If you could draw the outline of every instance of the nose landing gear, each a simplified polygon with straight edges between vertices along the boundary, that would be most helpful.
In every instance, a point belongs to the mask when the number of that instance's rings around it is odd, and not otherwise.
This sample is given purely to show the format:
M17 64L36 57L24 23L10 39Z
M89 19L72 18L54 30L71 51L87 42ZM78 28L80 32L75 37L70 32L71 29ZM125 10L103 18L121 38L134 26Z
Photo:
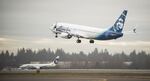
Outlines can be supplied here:
M79 43L81 43L81 40L78 38L76 42Z
M56 32L55 38L59 37L58 36Z

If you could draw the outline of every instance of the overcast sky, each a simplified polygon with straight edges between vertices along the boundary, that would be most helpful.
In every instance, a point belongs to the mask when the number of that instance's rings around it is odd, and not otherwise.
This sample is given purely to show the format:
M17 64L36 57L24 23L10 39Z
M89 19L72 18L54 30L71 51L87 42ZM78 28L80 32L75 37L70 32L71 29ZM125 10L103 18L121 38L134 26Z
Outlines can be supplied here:
M96 48L100 49L99 50L107 48L111 53L124 51L128 53L133 50L135 49L138 51L144 50L150 53L150 17L150 0L0 0L0 51L2 50L6 50L15 51L19 48L23 48L22 47L35 49L44 48L50 48L53 50L60 48L64 49L67 52L78 52L82 51L87 53L93 51L95 47ZM50 25L56 22L63 22L82 25L91 26L101 28L108 28L113 25L113 24L124 9L127 9L128 11L127 19L126 20L124 30L124 37L116 40L104 41L97 41L96 40L94 44L89 44L89 40L83 39L81 44L77 44L76 41L77 39L75 38L67 40L68 39L57 38L53 37L55 36L49 29ZM137 28L137 32L136 34L132 32L132 28Z

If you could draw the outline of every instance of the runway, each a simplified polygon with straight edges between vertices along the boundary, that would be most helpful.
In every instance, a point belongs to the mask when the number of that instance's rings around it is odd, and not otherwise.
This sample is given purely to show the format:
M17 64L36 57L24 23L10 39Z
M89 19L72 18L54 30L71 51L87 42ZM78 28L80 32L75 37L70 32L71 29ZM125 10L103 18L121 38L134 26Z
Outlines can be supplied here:
M63 77L57 76L59 77L55 76L51 77L53 76L43 76L37 75L33 75L31 76L6 76L0 77L0 81L150 81L150 78L142 77L124 77L120 76L122 77L118 76L117 77L113 76L105 76L93 77L87 76L81 77L83 76L77 77L73 77L75 76L70 77L64 76Z
M146 74L150 74L150 70L148 69L41 69L40 72L43 73L131 73L129 74L134 73L140 74L141 73ZM10 69L12 70L6 70L0 71L0 73L32 73L36 72L35 68L34 70L22 70L15 68Z
M123 69L125 70L117 69L51 69L49 70L42 70L40 71L42 72L37 74L35 70L29 70L25 71L19 70L7 72L7 71L0 72L0 81L150 81L150 70L133 70Z

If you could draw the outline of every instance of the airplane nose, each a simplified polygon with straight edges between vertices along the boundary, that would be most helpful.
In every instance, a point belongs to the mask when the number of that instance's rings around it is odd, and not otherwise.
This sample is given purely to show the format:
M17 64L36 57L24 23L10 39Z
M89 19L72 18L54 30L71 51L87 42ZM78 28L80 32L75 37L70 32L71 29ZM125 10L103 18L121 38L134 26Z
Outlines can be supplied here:
M51 25L50 28L50 30L53 30L54 26L55 25Z
M55 23L54 25L53 23L50 27L50 30L54 31L56 27Z
M50 30L53 32L57 31L56 30L57 25L56 24L52 24L50 27Z

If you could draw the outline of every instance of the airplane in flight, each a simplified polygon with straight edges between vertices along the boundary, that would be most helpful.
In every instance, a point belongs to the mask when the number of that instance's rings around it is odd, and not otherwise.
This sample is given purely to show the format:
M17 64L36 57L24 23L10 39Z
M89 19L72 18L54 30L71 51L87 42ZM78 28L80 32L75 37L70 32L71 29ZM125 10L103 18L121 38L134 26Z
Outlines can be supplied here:
M61 37L67 39L69 39L73 37L77 37L77 41L75 42L80 43L81 43L80 37L81 38L89 39L90 44L91 43L94 43L94 40L110 40L119 38L123 36L123 32L122 32L124 25L127 14L127 10L124 10L114 24L114 25L107 29L101 29L97 27L98 28L92 27L79 25L64 23L58 23L52 24L52 27L51 25L50 29L54 34L55 32L55 37L57 38L59 34L60 36Z
M24 64L19 67L19 69L35 69L40 70L38 69L46 68L55 67L58 63L58 61L60 57L58 56L52 61L54 62L43 64Z

